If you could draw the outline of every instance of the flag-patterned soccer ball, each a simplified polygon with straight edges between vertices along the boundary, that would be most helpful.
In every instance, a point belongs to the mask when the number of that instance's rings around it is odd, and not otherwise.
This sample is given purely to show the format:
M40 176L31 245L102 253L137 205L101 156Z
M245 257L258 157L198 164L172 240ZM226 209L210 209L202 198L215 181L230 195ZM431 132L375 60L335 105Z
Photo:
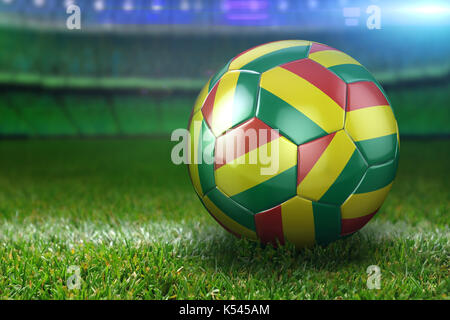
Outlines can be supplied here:
M385 92L372 75L358 62L347 54L323 44L307 41L289 40L267 43L243 52L230 61L212 77L201 91L194 106L189 123L190 140L189 155L189 173L196 192L207 210L225 229L236 235L274 244L292 243L299 248L316 244L327 244L359 230L372 218L382 205L392 185L397 168L399 153L399 140L397 123ZM245 161L276 144L279 150L278 165L270 174L262 174L262 168L268 166L259 157L256 162ZM259 137L253 143L244 138L248 131L266 129L266 139ZM244 148L229 149L226 144L243 137Z

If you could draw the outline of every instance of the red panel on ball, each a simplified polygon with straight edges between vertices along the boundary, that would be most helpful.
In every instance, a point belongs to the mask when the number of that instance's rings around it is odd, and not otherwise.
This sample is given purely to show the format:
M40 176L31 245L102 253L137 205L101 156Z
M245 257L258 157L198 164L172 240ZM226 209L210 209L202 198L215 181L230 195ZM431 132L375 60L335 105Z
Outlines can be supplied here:
M215 150L215 169L217 169L229 162L234 160L251 151L267 143L280 137L279 133L257 118L255 117L229 131L217 138Z
M282 68L286 69L306 80L325 93L339 105L343 109L345 109L346 99L346 83L331 71L311 59L303 59L292 62L290 62L281 66Z
M362 108L385 105L389 105L389 104L385 97L375 83L368 81L357 82L348 84L347 111L350 111Z
M262 243L270 243L275 246L277 245L277 240L280 244L284 244L284 238L282 225L281 206L278 206L273 208L259 213L255 215L255 222L257 234L260 239Z
M208 95L203 105L201 111L202 109L203 116L208 124L209 125L211 125L212 121L212 117L214 106L215 98L218 86L220 82L220 79L214 86L210 93Z
M298 155L298 164L297 187L310 171L321 156L332 140L336 133L333 133L328 135L299 146Z
M367 222L371 220L371 219L378 211L377 209L374 213L364 216L356 218L350 219L342 219L341 226L341 234L342 236L350 234L355 232L359 230L367 224Z
M323 44L317 43L313 43L311 46L309 53L310 54L314 53L315 52L329 50L337 50L333 48Z

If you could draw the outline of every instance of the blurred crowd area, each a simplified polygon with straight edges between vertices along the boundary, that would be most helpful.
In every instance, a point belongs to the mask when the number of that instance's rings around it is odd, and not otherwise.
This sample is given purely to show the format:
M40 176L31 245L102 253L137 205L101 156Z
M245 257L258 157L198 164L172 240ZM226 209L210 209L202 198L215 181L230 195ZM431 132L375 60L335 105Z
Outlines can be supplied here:
M0 0L0 137L109 136L168 135L173 129L185 127L195 98L203 83L234 56L247 49L271 41L290 39L304 39L323 43L349 54L370 70L385 88L392 103L402 135L450 135L450 88L449 84L450 62L449 20L440 21L441 16L434 15L422 20L419 15L410 20L399 20L401 13L389 17L387 5L411 4L397 0L378 2L383 10L383 27L379 30L368 30L365 25L366 7L373 1L357 0L308 0L304 1L284 0L210 0ZM79 5L82 11L81 30L68 30L65 23L68 16L65 9L72 4ZM360 9L359 26L347 27L344 22L343 9L349 6Z
M235 55L251 47L270 41L285 39L302 39L311 40L327 44L347 53L355 58L375 74L386 73L395 74L412 70L425 73L431 68L437 68L441 72L450 70L450 43L446 33L430 31L422 28L412 31L408 29L393 31L360 32L362 31L330 32L317 31L284 33L270 32L262 34L179 35L175 33L151 34L126 34L73 31L43 31L2 28L0 32L0 67L0 73L17 74L33 74L69 77L122 77L206 79Z
M194 98L193 94L185 93L155 95L155 93L113 93L109 91L103 92L45 91L25 91L21 89L0 91L0 136L35 136L39 137L66 136L94 137L101 136L157 136L170 134L174 129L186 127Z
M40 89L26 90L19 88L0 87L0 137L55 137L72 136L85 137L108 136L154 136L167 135L177 128L186 128L195 97L197 92L178 91L166 92L144 91L121 92L116 90L81 90L50 90ZM450 112L448 102L450 98L450 84L436 83L433 85L408 87L388 86L386 91L391 101L398 122L401 135L406 136L428 135L446 136L450 135Z

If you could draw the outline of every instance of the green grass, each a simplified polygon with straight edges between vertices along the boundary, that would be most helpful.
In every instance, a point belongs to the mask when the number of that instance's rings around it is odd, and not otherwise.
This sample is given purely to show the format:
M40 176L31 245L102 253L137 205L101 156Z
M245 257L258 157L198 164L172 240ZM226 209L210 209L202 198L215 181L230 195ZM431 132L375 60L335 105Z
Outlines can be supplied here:
M402 142L399 175L391 193L381 211L360 233L325 247L317 247L297 252L290 246L277 249L238 239L227 233L208 215L195 195L188 179L186 168L170 164L170 144L161 140L140 140L0 141L0 298L7 299L195 299L449 299L449 240L450 178L448 168L450 141ZM368 265L378 265L381 269L381 290L369 290L366 285ZM71 274L67 270L70 265L80 266L82 280L81 289L69 290L65 282Z

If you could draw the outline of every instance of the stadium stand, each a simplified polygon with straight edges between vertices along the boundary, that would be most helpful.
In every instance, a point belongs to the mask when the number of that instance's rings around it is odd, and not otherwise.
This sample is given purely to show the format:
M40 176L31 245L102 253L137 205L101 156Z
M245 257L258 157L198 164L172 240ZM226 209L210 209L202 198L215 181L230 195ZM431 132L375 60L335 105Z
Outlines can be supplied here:
M108 91L101 93L60 92L60 90L53 90L42 92L24 92L16 89L6 94L0 94L0 136L33 136L37 137L64 136L94 137L103 136L152 136L167 135L175 129L186 127L189 114L195 99L195 93L161 94L156 95L152 93L141 94L137 93L112 93ZM387 92L389 96L399 123L400 132L404 135L450 135L450 111L447 104L450 99L450 86L446 84L422 87L388 87Z
M425 135L429 134L446 136L450 135L450 108L449 104L450 98L450 85L447 83L408 88L393 88L387 92L389 96L399 123L399 129L402 134L407 135Z
M136 35L106 35L102 33L79 34L67 32L42 32L18 30L4 30L0 31L0 47L9 49L0 51L0 73L6 73L19 78L27 73L30 78L48 76L90 78L112 77L143 78L174 78L205 79L232 57L240 52L258 44L286 38L286 34L272 34L265 36L256 35L248 36L224 35L216 36ZM384 73L387 69L393 75L406 70L438 68L441 72L450 70L448 57L450 53L450 43L440 34L430 33L425 30L413 34L406 30L388 36L383 32L374 33L369 36L348 32L344 34L317 33L296 35L292 33L291 37L312 39L319 42L326 43L355 57L373 73Z
M31 6L25 0L0 1L0 136L77 136L81 137L155 135L167 134L176 128L184 127L197 92L210 76L232 57L249 48L265 42L291 38L311 40L328 44L353 56L371 71L386 89L398 118L401 134L450 134L450 113L449 102L450 45L447 32L438 32L432 27L400 27L370 31L362 29L349 29L314 27L314 21L303 20L310 28L279 30L254 29L250 32L240 32L240 27L221 33L216 29L232 22L225 20L220 8L202 0L203 14L195 13L195 1L187 1L192 5L189 20L184 20L188 14L182 10L182 1L172 0L164 2L152 1L152 10L126 12L123 0L104 0L104 6L115 10L97 10L92 1L83 0L75 2L84 8L89 8L84 14L87 32L58 28L67 16L60 0L46 0L42 6L36 5ZM289 16L293 12L305 14L312 10L296 1L287 0L288 10L268 5L269 10L283 11L283 16L278 15L267 23L278 26L295 22ZM108 21L122 26L125 32L98 30L95 25ZM134 9L143 9L150 1L133 1ZM322 1L320 5L336 5L331 1ZM134 24L140 27L134 30L125 27ZM155 13L159 6L170 9ZM140 22L153 28L141 28ZM326 23L334 26L335 20ZM184 28L190 32L179 32Z
M152 134L156 135L162 133L160 117L162 116L158 111L157 103L152 99L146 97L130 95L119 96L119 95L113 98L114 104L114 111L118 120L118 124L120 132L125 135L145 135Z

